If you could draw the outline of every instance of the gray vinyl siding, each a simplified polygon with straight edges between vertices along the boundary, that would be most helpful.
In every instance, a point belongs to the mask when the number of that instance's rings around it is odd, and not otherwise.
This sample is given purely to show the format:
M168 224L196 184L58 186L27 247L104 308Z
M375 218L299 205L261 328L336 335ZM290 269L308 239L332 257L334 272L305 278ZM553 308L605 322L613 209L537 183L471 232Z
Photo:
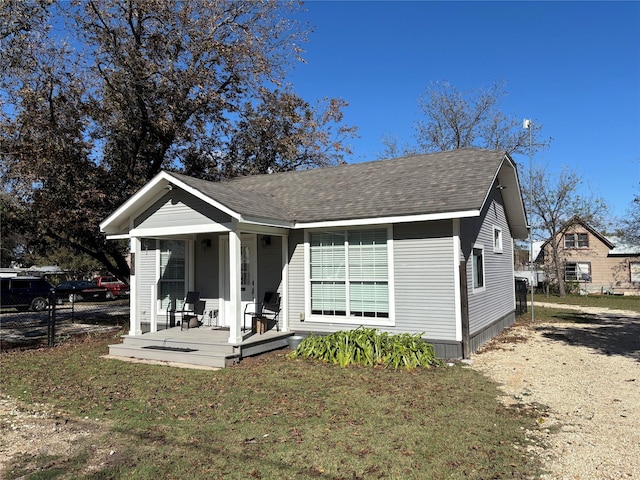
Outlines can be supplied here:
M195 242L194 263L195 270L194 275L195 287L200 293L201 298L206 301L205 308L206 312L218 309L219 293L219 259L220 235L212 234L202 234L197 237ZM211 242L211 247L203 246L202 241L208 238Z
M139 289L138 293L140 309L139 315L142 323L149 323L151 319L152 302L151 295L151 287L156 284L157 241L153 239L142 239L142 243L143 247L137 257L140 263L137 267L136 272L139 277L138 284Z
M143 213L134 219L134 228L187 227L198 225L209 224L213 222L224 224L230 222L230 216L201 200L181 190L174 189L166 194Z
M455 300L454 251L451 221L398 224L393 226L393 244L395 295L395 327L376 327L383 331L394 333L424 333L425 338L455 341L456 326L455 321ZM304 295L304 238L302 232L294 231L290 239L289 288L289 323L291 330L302 332L329 333L339 330L346 330L360 326L362 322L350 324L342 323L300 321L300 315L304 313L305 302Z
M282 242L282 238L275 236L268 236L258 235L257 247L258 275L258 294L257 298L260 302L264 297L265 292L270 292L281 291L282 265L281 254ZM263 240L266 236L271 240L269 245L264 244Z
M394 226L394 266L396 325L394 333L410 332L415 333L424 332L424 338L444 340L456 340L456 316L454 250L451 221L398 224Z
M514 311L515 307L513 264L513 241L508 225L501 195L499 189L492 189L492 196L488 201L479 218L475 219L463 219L461 229L463 254L467 262L468 301L469 309L469 329L471 336L489 327ZM471 252L474 244L481 244L484 248L485 289L481 291L473 291ZM493 238L494 226L502 228L503 244L502 253L494 253Z

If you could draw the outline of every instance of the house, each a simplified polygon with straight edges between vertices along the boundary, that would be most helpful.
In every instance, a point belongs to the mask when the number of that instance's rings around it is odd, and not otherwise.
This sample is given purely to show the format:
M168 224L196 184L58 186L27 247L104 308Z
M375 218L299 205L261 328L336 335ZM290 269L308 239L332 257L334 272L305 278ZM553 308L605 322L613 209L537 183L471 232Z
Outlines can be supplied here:
M629 245L621 237L604 235L587 223L574 216L561 229L555 239L557 243L562 272L566 281L582 293L640 295L640 245ZM537 262L543 265L549 281L555 279L555 270L552 265L552 249L551 240L547 239L543 244Z
M163 171L101 223L101 229L110 239L131 239L131 328L128 338L162 330L169 307L182 300L187 291L198 291L206 302L205 315L217 314L217 323L228 331L227 343L240 346L247 339L243 329L250 320L244 314L247 305L261 300L267 291L281 294L279 326L283 333L320 334L366 326L392 333L422 333L441 358L462 358L515 321L513 239L526 239L528 229L515 162L505 152L473 149L462 150L212 182Z

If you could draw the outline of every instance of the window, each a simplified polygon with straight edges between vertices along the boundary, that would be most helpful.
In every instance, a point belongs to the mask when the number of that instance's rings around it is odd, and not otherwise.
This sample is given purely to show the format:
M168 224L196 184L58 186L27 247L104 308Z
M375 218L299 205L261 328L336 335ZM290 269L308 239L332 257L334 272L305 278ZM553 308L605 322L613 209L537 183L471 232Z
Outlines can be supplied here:
M186 245L184 241L170 240L161 240L159 260L160 264L160 273L158 293L161 300L161 308L166 310L172 301L181 301L185 295L185 277ZM176 308L182 307L178 304Z
M569 234L565 234L565 248L584 248L588 247L588 233L571 233Z
M591 281L590 263L584 263L573 262L565 264L565 281Z
M314 232L310 234L310 272L311 294L311 313L318 315L351 316L381 318L389 318L389 298L387 236L387 229L377 230L356 230L325 232Z
M480 289L484 287L484 248L481 246L474 246L472 254L472 264L473 286L474 289Z
M503 251L503 241L502 230L500 227L494 226L493 229L493 247L494 253L502 253Z
M636 282L640 282L640 262L630 262L629 266L630 268L630 281L636 283Z

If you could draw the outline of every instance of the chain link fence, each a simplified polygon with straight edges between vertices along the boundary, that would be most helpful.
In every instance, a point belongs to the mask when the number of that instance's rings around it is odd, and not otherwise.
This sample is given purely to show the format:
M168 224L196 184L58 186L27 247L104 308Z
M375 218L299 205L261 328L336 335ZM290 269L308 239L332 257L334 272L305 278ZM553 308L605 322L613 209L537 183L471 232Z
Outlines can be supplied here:
M128 331L130 318L130 305L128 296L115 299L96 302L71 302L58 300L51 294L45 308L39 311L27 310L0 306L0 351L4 352L13 349L38 348L47 346L51 347L81 335L96 335L109 332Z

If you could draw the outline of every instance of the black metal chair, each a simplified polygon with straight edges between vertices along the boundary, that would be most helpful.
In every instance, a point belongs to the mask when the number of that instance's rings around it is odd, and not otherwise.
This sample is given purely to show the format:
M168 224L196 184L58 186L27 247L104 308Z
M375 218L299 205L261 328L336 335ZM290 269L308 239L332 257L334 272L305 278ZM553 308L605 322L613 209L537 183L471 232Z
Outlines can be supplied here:
M245 308L244 315L243 329L245 328L247 316L254 317L264 317L271 321L275 324L277 332L279 329L279 319L281 298L279 293L267 291L265 294L262 302L256 303L248 303Z
M206 301L202 300L198 300L194 305L192 311L186 312L183 315L181 326L181 330L192 328L197 328L203 324Z
M178 310L177 306L174 300L167 310L167 326L176 326L177 316L180 316L181 326L184 322L185 315L189 315L193 316L197 302L200 300L200 292L196 291L187 292L187 294ZM174 320L171 323L170 320Z

